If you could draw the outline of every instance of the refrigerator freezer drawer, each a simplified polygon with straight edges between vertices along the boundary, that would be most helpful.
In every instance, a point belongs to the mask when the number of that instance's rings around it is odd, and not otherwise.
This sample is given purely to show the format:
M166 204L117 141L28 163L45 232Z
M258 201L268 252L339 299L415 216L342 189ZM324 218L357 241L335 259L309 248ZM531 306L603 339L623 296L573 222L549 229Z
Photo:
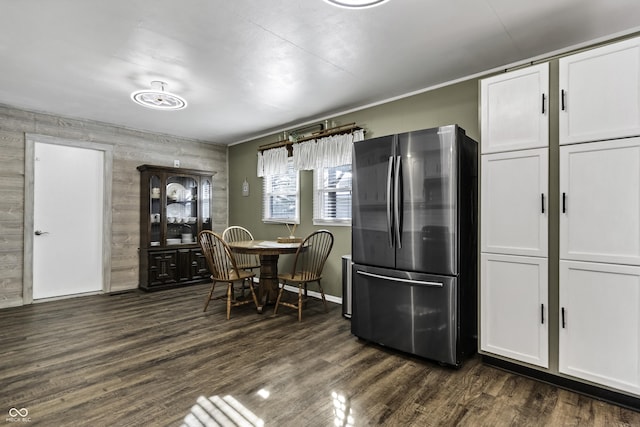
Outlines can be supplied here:
M460 366L462 356L458 344L458 316L457 312L458 290L458 282L456 277L430 275L421 273L403 272L353 264L353 294L352 333L361 338L392 348L451 365Z

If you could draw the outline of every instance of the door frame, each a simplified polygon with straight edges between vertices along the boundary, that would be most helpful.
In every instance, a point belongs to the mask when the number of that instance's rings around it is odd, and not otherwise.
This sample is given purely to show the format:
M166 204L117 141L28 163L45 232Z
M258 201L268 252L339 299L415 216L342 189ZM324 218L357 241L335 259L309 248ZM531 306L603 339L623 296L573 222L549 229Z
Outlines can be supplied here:
M25 191L24 226L23 297L23 304L33 304L33 253L34 225L35 143L42 143L102 151L103 155L103 216L102 239L102 293L110 292L111 286L111 251L112 229L112 183L113 149L112 145L70 139L38 134L25 133Z

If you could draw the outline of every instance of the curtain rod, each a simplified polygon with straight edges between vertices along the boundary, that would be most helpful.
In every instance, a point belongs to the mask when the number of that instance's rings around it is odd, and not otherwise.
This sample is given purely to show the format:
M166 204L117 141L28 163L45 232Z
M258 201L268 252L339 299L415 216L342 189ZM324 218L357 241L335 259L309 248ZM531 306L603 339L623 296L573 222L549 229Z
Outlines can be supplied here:
M298 143L314 139L340 134L344 134L351 133L356 130L360 130L363 128L356 126L356 123L351 123L342 125L320 131L314 132L309 136L297 139L296 141L280 141L259 146L258 151L262 152L266 150L277 148L285 146L291 146L295 143Z

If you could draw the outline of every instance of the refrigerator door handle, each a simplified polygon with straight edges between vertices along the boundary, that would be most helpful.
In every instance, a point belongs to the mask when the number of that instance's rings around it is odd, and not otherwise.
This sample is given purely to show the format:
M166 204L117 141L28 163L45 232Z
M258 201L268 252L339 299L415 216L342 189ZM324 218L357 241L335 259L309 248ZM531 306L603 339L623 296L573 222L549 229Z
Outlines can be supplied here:
M427 286L436 287L443 287L445 284L438 282L425 281L406 279L380 275L379 274L371 273L363 271L357 271L357 274L385 280L400 282Z
M401 237L402 227L402 214L401 210L402 206L402 200L403 196L402 191L402 185L401 181L402 175L402 165L401 156L397 156L396 160L394 184L395 185L394 194L395 225L396 247L401 250L402 246L402 241Z
M392 200L393 196L392 191L393 167L393 158L394 157L390 156L388 161L387 182L387 227L389 243L390 248L394 246L393 235L393 213L391 207Z

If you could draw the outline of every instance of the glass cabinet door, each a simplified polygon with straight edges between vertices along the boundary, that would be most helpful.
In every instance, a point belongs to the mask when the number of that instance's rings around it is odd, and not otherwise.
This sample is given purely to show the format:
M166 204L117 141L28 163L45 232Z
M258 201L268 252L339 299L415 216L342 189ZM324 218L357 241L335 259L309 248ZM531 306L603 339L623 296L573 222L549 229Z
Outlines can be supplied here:
M210 178L202 178L202 196L201 200L202 218L202 230L212 230L211 207L212 184Z
M162 239L161 217L162 213L161 194L161 179L156 175L152 175L149 181L149 193L150 201L149 205L150 209L150 222L149 245L152 246L160 246Z
M167 179L166 191L167 241L168 246L180 244L194 244L198 231L198 185L197 180L191 177L171 176Z

